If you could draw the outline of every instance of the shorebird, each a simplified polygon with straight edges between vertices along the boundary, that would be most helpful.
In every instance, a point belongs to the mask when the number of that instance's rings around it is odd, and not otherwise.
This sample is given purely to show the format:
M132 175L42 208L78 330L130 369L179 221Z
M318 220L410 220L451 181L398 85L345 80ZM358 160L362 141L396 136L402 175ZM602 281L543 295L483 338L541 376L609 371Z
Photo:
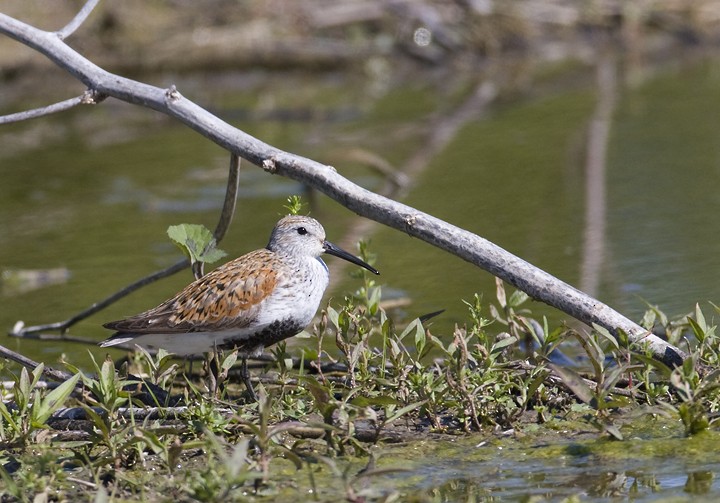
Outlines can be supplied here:
M222 265L190 284L172 298L149 310L122 320L107 323L103 326L117 332L99 345L105 347L127 343L132 343L147 349L164 349L179 356L200 354L219 349L237 349L243 361L242 378L251 398L257 399L247 371L246 359L250 356L257 356L267 347L297 334L311 323L329 282L329 270L320 257L324 252L336 256L367 269L376 275L380 273L368 264L325 239L325 230L319 222L310 217L290 215L283 218L275 225L266 248L253 251Z

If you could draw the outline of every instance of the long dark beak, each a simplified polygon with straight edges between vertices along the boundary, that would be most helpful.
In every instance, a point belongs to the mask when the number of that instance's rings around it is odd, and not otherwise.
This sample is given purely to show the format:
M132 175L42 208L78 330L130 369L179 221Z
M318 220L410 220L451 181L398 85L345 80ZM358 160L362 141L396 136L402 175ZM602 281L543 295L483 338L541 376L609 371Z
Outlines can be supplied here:
M323 244L326 253L330 254L343 259L364 268L377 275L379 275L379 272L371 266L357 257L349 253L335 245L325 240Z

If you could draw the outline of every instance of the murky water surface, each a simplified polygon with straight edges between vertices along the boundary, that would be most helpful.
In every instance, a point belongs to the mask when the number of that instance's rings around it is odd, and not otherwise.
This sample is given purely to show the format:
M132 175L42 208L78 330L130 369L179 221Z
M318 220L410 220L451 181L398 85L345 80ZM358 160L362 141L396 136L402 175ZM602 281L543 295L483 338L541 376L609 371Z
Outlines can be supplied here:
M186 128L156 113L109 100L102 105L0 129L0 327L5 332L19 319L30 325L62 320L131 282L179 259L178 251L165 236L167 226L187 221L214 227L224 194L227 154ZM674 317L690 311L696 302L720 301L720 168L720 75L716 61L706 61L661 69L628 87L618 78L604 177L604 212L593 216L605 224L596 245L600 258L589 273L597 279L594 295L635 319L640 317L648 301ZM539 92L510 91L476 118L468 118L455 137L420 171L405 202L481 235L572 284L582 286L588 194L586 184L587 132L599 100L592 69L578 79L575 67L571 85L558 74L538 83ZM359 159L370 152L398 168L432 139L443 119L457 112L482 75L395 74L388 68L384 74L303 76L258 73L216 76L152 76L142 79L158 85L176 84L182 93L235 125L277 147L333 165L343 174L372 190L383 186L383 177ZM676 460L625 461L613 469L588 456L563 455L519 460L498 449L484 460L468 461L459 450L450 466L437 466L429 459L414 468L419 487L506 496L585 494L600 499L613 496L600 486L644 498L687 493L686 487L706 488L694 494L720 494L714 476L719 460L687 454ZM378 227L370 237L387 296L403 296L412 300L401 315L409 318L446 308L432 327L438 337L449 337L454 323L466 321L463 300L480 291L488 301L493 298L493 279L489 274L401 233ZM301 186L244 164L237 217L222 246L232 257L264 245L288 195L304 192ZM100 324L156 305L191 280L187 272L136 293L72 328L70 334L100 340L109 335ZM94 346L6 338L2 344L53 365L64 352L75 362L87 361L87 352L103 353ZM316 195L312 214L325 223L329 239L341 242L354 216L322 195ZM532 310L559 322L564 316L540 304L530 304ZM335 293L356 284L346 279Z

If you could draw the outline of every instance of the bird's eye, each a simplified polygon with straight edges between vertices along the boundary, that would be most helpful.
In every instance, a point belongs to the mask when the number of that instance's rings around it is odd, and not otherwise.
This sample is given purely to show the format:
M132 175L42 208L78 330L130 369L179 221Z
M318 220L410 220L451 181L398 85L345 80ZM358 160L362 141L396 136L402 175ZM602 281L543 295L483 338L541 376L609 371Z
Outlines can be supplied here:
M305 227L298 227L297 230L298 234L301 235L306 235L307 233L307 231Z

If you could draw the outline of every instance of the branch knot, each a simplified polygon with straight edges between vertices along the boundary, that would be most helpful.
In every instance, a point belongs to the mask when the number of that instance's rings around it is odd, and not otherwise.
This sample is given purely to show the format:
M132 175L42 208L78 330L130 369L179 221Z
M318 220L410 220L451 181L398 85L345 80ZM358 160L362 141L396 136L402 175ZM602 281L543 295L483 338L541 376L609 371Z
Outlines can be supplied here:
M416 225L417 219L417 215L411 214L406 214L403 219L407 228L411 229Z
M107 95L100 92L94 89L88 89L80 96L80 103L86 105L94 105L99 103L106 99Z
M274 158L271 158L263 160L262 165L262 169L274 175L277 171L277 167Z
M165 95L166 101L171 103L179 100L183 97L182 96L177 90L176 86L174 84L169 87L169 88L165 90Z

